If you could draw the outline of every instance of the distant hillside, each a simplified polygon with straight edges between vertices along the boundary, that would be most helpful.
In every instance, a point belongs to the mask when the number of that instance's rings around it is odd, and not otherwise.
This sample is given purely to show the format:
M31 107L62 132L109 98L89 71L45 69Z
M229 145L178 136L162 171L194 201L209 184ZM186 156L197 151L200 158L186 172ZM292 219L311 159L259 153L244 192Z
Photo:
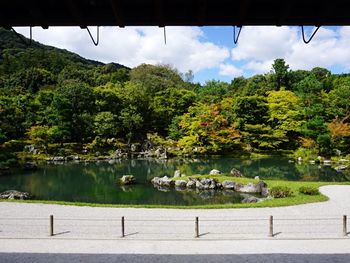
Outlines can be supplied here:
M82 68L86 69L93 68L97 66L104 66L105 64L101 62L86 59L72 52L66 50L53 47L42 44L34 40L29 46L30 41L23 36L24 41L21 40L14 32L0 28L0 74L10 74L24 70L30 67L41 68L49 71L56 75L68 66L73 66L76 68ZM115 69L123 68L128 69L128 68L117 63L108 64ZM24 42L28 42L27 46Z

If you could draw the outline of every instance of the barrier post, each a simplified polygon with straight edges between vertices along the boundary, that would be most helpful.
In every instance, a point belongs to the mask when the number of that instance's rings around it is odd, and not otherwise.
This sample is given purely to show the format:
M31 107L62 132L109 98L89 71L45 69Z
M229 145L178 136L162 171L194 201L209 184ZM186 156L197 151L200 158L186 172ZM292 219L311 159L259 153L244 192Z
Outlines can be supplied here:
M197 216L195 219L195 238L199 238L199 219Z
M343 215L343 235L346 236L347 236L347 215Z
M273 216L271 215L269 219L269 237L273 237Z
M49 236L53 236L54 234L54 216L52 215L50 215L49 226Z
M124 216L122 216L121 221L121 228L122 236L120 237L124 238L125 236L125 220Z

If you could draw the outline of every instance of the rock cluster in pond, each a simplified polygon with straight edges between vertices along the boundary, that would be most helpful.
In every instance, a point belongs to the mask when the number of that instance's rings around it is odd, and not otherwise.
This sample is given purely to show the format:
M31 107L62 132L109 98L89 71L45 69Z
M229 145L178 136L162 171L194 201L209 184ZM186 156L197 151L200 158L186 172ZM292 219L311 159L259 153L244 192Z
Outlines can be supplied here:
M221 183L215 179L211 178L188 178L188 180L183 180L181 179L177 180L173 180L166 176L162 177L155 177L151 180L152 184L160 190L166 191L166 188L175 187L176 190L193 189L200 190L218 190L233 191L241 193L250 194L258 194L262 195L264 197L268 197L269 191L265 182L261 181L257 183L250 183L246 184L246 185L229 180L226 180ZM249 203L261 201L261 198L254 198L250 195L247 195L242 201Z
M265 197L269 197L269 190L265 182L261 181L258 176L253 179L259 182L244 184L233 181L235 180L225 180L221 183L214 177L217 175L223 174L218 169L213 169L208 173L215 178L207 178L203 177L190 178L192 177L182 179L185 175L181 174L181 170L175 170L173 179L167 176L161 177L154 177L151 181L155 188L161 191L169 191L172 186L178 191L185 191L183 190L191 191L195 190L199 194L205 198L212 196L216 191L220 191L227 194L230 193L239 193L243 198L242 203L253 203L262 201ZM243 177L242 173L238 169L233 168L230 172L230 176L235 177ZM253 195L256 194L260 195L264 198L259 198Z
M135 183L136 181L135 177L132 175L123 175L119 180L121 185L130 185Z
M23 200L32 198L30 194L26 192L22 192L15 190L10 190L0 193L0 199L18 199Z

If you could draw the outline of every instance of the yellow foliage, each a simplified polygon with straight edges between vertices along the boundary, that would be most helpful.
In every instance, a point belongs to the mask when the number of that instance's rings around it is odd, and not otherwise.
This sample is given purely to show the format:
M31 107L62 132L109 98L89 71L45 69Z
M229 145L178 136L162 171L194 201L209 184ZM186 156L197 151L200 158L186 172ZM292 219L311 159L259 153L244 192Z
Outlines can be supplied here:
M327 124L327 126L330 131L331 135L333 139L338 138L345 137L349 137L350 135L350 123L346 122L348 118L349 117L342 118L344 119L338 120L336 117L331 123Z
M302 147L310 149L315 147L316 146L316 142L312 139L309 138L299 137L299 141L302 146Z

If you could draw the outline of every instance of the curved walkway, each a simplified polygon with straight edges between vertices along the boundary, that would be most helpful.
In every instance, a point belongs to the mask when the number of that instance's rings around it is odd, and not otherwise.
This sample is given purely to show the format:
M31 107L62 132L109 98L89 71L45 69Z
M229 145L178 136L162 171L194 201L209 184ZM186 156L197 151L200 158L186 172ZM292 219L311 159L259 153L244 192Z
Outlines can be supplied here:
M187 210L175 209L112 208L84 207L3 202L0 203L0 239L7 239L0 248L0 252L102 253L145 253L166 254L203 253L207 254L228 253L267 253L347 253L350 249L350 240L343 236L343 215L350 215L350 186L325 186L320 189L323 194L329 196L330 200L326 202L284 207L267 208L221 209L191 209ZM54 214L54 237L48 237L49 215ZM274 237L269 237L269 215L274 215ZM125 215L125 237L121 239L121 226L120 219ZM194 238L195 232L195 219L198 215L200 238ZM12 218L24 218L19 221Z

